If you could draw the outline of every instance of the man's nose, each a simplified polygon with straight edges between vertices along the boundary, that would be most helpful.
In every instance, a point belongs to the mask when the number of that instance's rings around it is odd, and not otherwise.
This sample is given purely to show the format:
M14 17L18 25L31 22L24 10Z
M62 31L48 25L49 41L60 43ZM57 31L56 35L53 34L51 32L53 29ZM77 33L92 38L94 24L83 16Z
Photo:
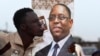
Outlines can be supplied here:
M57 18L59 17L55 17L54 21L55 23L59 23L61 21Z

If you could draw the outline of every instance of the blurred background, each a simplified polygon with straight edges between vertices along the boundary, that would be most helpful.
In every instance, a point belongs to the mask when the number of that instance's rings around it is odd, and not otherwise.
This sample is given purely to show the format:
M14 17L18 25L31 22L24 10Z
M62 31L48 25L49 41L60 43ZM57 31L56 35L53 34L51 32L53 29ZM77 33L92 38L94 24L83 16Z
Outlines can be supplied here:
M15 12L17 10L24 7L28 7L34 9L34 10L37 14L40 18L40 16L44 16L45 21L46 20L47 27L49 30L48 22L48 18L50 10L54 4L58 3L62 3L66 5L70 8L72 13L72 17L74 21L74 24L72 29L71 30L72 35L73 33L74 39L74 40L82 46L84 51L87 56L92 54L95 51L100 49L100 24L99 26L100 22L100 7L99 7L100 5L99 0L0 0L0 8L1 6L0 11L0 35L5 35L5 33L7 34L12 32L16 32L16 30L13 24L13 23L12 19Z

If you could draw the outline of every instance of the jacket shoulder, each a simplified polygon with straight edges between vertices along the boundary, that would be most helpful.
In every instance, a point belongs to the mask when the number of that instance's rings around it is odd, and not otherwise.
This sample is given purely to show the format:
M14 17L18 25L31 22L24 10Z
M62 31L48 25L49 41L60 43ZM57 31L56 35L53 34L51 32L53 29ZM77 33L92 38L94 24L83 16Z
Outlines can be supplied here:
M37 52L36 52L35 56L47 56L48 53L51 46L51 44L47 46Z

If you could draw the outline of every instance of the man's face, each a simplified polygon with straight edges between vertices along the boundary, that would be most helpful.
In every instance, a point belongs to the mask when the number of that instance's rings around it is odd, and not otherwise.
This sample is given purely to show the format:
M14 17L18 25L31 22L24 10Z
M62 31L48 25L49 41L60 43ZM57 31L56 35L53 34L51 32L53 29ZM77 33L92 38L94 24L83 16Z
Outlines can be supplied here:
M41 28L41 25L37 16L37 15L32 12L27 12L29 13L26 13L25 21L24 26L25 24L25 30L27 33L28 34L31 36L42 36L43 34L44 29Z
M53 36L55 41L58 41L62 39L69 34L71 26L72 26L73 22L72 18L71 20L68 13L69 12L65 9L66 8L60 5L55 5L57 6L54 6L50 14L49 19L49 24L51 33Z

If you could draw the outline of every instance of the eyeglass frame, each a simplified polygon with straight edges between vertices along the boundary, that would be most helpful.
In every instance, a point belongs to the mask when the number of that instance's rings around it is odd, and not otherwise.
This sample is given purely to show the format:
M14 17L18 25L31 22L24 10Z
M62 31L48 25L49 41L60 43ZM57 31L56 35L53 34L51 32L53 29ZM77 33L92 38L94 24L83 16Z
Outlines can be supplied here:
M62 14L54 15L56 14L51 14L49 17L50 22L51 21L56 19L57 18L60 20L69 19L69 17L65 16Z

